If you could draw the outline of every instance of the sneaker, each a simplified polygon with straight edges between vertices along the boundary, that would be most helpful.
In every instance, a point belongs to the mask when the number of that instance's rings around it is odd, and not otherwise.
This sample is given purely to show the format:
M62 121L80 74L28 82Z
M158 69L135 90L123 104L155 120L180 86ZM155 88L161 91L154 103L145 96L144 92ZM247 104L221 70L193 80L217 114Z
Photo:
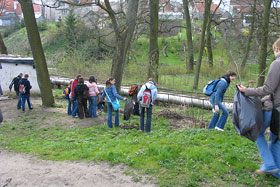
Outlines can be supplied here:
M218 127L215 127L215 130L222 131L223 133L224 130Z
M263 175L274 174L278 173L278 170L266 172L259 169L259 170L254 171L258 174Z

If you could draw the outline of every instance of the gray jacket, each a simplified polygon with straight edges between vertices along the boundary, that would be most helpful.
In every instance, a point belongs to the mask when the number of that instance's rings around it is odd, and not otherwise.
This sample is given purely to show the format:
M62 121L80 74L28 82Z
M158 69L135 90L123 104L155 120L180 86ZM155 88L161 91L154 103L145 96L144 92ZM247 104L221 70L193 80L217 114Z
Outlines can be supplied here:
M266 111L271 111L273 109L273 105L271 100L271 96L269 95L266 96L261 99L262 105L263 103L263 108L262 109Z
M246 88L245 95L250 96L265 96L270 94L274 94L274 102L276 106L280 105L280 54L276 56L276 60L271 63L269 70L264 86L256 88Z

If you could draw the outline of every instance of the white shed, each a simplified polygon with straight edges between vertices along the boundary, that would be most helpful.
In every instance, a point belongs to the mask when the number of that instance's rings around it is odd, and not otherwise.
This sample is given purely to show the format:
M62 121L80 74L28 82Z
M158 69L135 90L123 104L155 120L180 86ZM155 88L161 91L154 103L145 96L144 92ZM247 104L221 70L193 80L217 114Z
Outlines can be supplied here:
M0 83L3 90L5 92L9 91L9 86L13 78L20 74L18 73L28 74L29 76L29 80L32 86L32 88L31 92L40 92L39 86L38 85L36 72L33 58L15 56L7 55L1 55L0 58Z

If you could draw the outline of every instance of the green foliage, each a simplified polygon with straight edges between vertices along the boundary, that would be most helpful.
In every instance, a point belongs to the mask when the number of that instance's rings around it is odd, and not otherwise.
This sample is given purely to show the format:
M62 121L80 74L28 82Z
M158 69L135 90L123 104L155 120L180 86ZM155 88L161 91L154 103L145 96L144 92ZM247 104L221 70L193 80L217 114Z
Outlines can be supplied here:
M22 21L17 21L13 24L4 28L2 32L1 30L2 34L2 36L5 37L7 37L12 34L16 32L22 28L26 27L25 26L24 20L20 20Z
M61 17L59 17L57 22L56 23L56 27L61 28L63 26L63 22Z
M18 119L0 126L0 146L4 147L9 150L18 151L32 154L44 159L59 160L69 160L106 161L113 165L116 164L124 164L144 175L148 175L152 177L152 182L156 183L160 186L201 186L210 184L214 186L264 186L277 186L278 180L270 176L257 176L253 171L259 167L260 157L256 154L257 150L255 143L238 136L233 127L228 126L225 132L214 131L208 131L205 129L191 129L171 130L167 127L170 122L162 118L153 118L152 132L147 134L136 130L125 130L118 128L109 129L105 126L101 125L88 128L67 128L71 122L60 120L68 114L50 113L42 113L40 118L40 113L34 111L18 118ZM201 113L205 112L210 114L211 112L196 108L192 111L185 109L184 113L192 113L198 117ZM53 125L41 127L48 119L53 119ZM141 176L134 176L134 181L141 181ZM139 118L132 116L131 122L139 121ZM155 107L155 113L159 112L162 108ZM40 123L33 122L36 119L40 119ZM126 174L132 174L133 172L126 171Z
M45 31L49 28L47 28L47 23L44 21L42 21L37 24L39 32L40 31Z
M71 46L69 47L74 47L75 45L77 31L77 27L78 21L74 13L73 14L73 10L70 10L70 11L66 18L65 19L65 34L66 40L67 40L69 45Z

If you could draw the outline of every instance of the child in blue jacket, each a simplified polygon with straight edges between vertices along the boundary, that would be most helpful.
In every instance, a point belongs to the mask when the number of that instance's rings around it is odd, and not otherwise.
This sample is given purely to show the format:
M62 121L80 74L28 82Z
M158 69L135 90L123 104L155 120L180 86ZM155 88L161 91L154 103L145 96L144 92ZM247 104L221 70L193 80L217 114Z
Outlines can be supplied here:
M229 113L226 108L222 103L224 98L224 95L227 90L227 89L229 86L231 81L234 81L236 77L236 73L234 71L230 70L220 79L220 80L217 84L217 85L210 97L210 101L212 105L213 108L212 109L214 114L210 123L208 127L208 129L212 129L215 128L215 129L220 131L224 131L224 127L226 123ZM221 118L220 115L220 109L222 112Z
M107 108L108 116L107 123L109 128L113 128L112 121L112 113L113 107L111 102L117 101L115 100L118 99L126 101L128 99L123 97L122 97L119 95L115 86L115 79L113 78L109 78L106 82L106 86L103 91L102 98L104 100L106 96L107 100ZM115 127L118 127L119 125L119 110L116 110L115 113Z

